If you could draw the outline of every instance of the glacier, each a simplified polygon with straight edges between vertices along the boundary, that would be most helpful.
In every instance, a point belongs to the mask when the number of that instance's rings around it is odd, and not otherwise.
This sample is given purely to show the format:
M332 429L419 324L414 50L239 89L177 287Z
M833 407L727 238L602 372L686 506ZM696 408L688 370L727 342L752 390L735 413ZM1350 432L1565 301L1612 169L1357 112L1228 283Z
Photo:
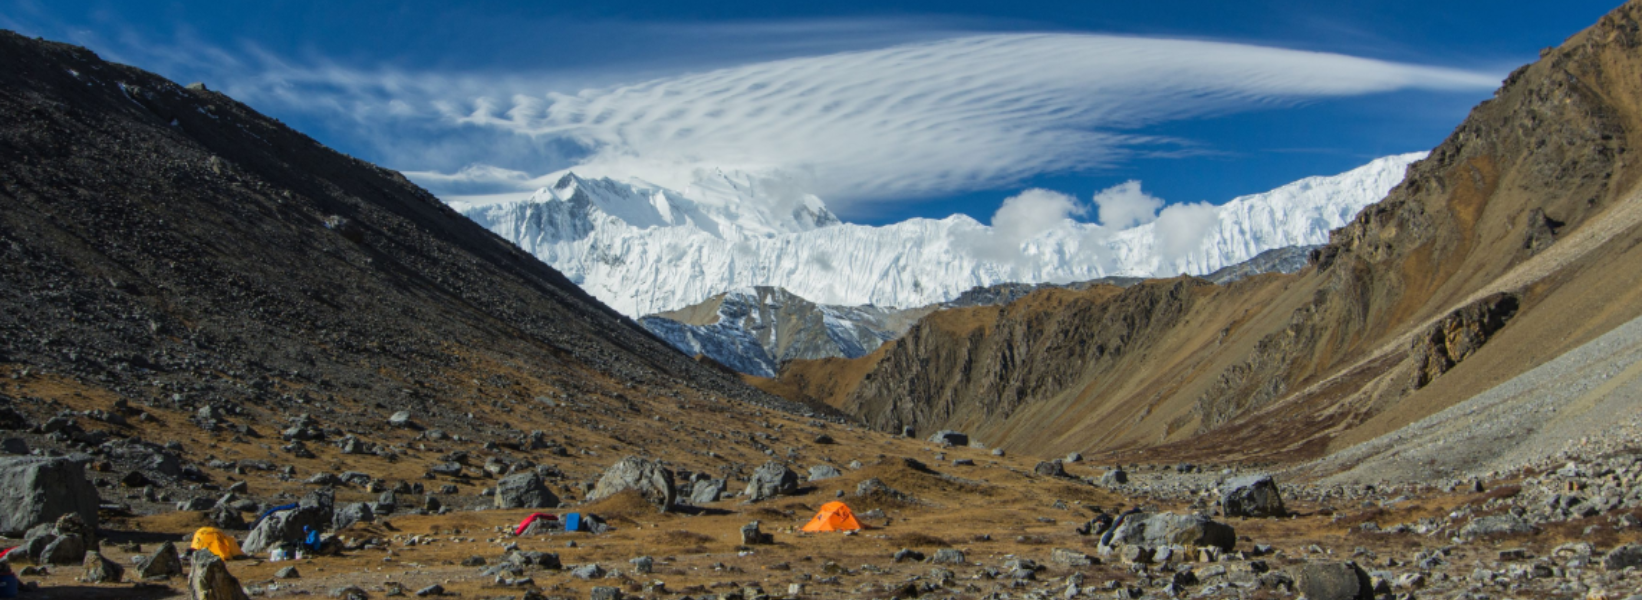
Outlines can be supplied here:
M1020 243L1011 257L982 249L993 228L962 214L940 219L918 218L882 226L843 223L816 196L765 184L759 175L720 171L704 174L686 189L672 190L634 179L584 178L570 172L524 199L452 205L463 214L554 267L604 303L633 318L692 305L718 294L764 286L781 288L817 304L845 306L872 305L900 310L945 302L970 289L1009 282L1061 283L1119 276L1204 275L1279 247L1320 245L1364 207L1381 199L1425 152L1384 157L1339 175L1311 177L1214 206L1211 225L1179 255L1167 253L1163 220L1119 230L1070 219Z

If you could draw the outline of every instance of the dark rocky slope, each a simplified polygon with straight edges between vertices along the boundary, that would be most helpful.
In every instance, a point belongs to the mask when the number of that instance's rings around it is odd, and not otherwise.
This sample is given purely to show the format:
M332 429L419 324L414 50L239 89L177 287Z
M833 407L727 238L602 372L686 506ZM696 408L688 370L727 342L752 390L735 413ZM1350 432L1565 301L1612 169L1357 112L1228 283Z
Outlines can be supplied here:
M849 383L813 375L809 364L790 365L773 389L809 398L835 398L847 410L879 428L963 429L1004 447L1055 454L1073 450L1128 450L1131 456L1297 458L1379 434L1451 405L1639 315L1638 193L1640 164L1640 4L1632 1L1508 78L1504 87L1479 107L1383 201L1368 208L1296 275L1262 275L1224 286L1188 279L1150 281L1124 289L1036 293L1004 307L936 312L861 366L831 365L832 373L864 373Z
M380 420L395 410L456 419L452 429L469 430L461 417L482 386L509 390L502 397L532 398L521 382L495 366L529 372L549 387L534 394L588 393L603 385L627 386L636 395L721 396L792 410L806 410L762 393L674 352L629 320L592 299L558 273L465 219L398 174L340 154L220 93L182 86L135 68L105 62L85 49L0 32L0 365L15 376L59 375L114 392L133 402L180 409L266 407L276 415L305 410L343 424ZM629 403L620 393L607 404Z

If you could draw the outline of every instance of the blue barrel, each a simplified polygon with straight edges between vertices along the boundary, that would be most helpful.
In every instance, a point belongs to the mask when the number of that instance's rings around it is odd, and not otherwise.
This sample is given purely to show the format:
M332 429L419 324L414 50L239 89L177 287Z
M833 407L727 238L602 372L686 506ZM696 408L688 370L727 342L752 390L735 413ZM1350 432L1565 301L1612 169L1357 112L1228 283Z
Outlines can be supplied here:
M581 517L580 513L568 513L565 517L565 532L575 532L580 531L581 525Z

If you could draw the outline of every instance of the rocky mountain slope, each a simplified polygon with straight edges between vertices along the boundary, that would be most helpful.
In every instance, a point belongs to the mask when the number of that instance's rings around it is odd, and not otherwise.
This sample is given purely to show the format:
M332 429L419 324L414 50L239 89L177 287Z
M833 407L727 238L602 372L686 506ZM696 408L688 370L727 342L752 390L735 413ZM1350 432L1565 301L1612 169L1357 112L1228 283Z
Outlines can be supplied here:
M184 482L180 465L190 465L190 477L220 478L196 463L236 445L242 457L303 466L338 452L368 455L367 462L433 462L407 440L446 440L448 450L504 444L525 448L534 429L540 446L590 437L644 445L658 436L638 415L752 413L762 407L814 415L814 410L750 389L734 376L684 356L591 297L551 268L473 223L395 173L339 154L219 93L181 86L134 68L105 62L85 49L0 33L0 321L1 429L26 429L63 417L24 441L43 452L86 452L130 467L160 455L168 468L145 476L165 485ZM199 445L162 450L162 441L186 439L179 428L210 433ZM389 429L386 419L400 411L424 429Z
M705 357L746 375L773 378L780 364L794 359L857 358L904 334L919 318L943 309L1006 304L1041 289L1083 290L1096 285L1128 286L1144 280L1140 278L1108 277L1097 280L1067 283L1006 283L973 288L946 302L907 309L896 309L872 306L836 306L816 304L780 288L759 287L718 294L696 305L644 317L638 321L647 329L688 355ZM1220 269L1206 277L1212 282L1225 283L1261 273L1292 272L1305 266L1312 247L1294 246L1266 251L1247 261Z
M1223 286L1187 277L1081 291L1045 290L1004 306L938 312L923 319L905 337L858 361L792 361L769 389L836 404L878 428L959 429L1008 448L1054 455L1074 450L1111 452L1135 458L1244 457L1269 461L1308 458L1382 435L1493 387L1638 317L1640 310L1640 7L1633 1L1517 72L1432 153L1410 167L1401 185L1332 234L1329 245L1312 253L1310 267L1292 275L1261 275Z
M1401 179L1405 166L1421 157L1418 153L1381 158L1344 174L1300 180L1267 192L1233 199L1213 209L1212 226L1183 250L1158 240L1155 223L1117 231L1073 220L1026 240L1006 240L990 227L961 214L941 220L917 219L880 227L840 223L816 197L778 194L751 176L725 172L694 189L675 191L644 183L582 178L571 173L525 200L488 204L454 205L466 215L564 273L591 294L624 314L638 316L683 308L728 291L773 286L820 304L908 309L945 302L972 288L1011 282L1029 283L1087 281L1109 276L1136 277L1210 273L1272 249L1325 243L1330 230L1345 224L1363 207L1379 199Z

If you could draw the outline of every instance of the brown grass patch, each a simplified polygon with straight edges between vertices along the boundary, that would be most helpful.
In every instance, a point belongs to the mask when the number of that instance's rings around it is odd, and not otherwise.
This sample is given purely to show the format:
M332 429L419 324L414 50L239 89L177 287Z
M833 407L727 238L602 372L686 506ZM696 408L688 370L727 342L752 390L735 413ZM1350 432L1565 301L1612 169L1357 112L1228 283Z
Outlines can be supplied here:
M953 544L939 537L927 534L914 532L909 532L891 536L887 541L892 545L904 548L922 547L927 548L950 548Z
M683 530L672 530L651 537L652 541L661 545L673 547L686 547L699 546L716 541L711 536L695 532Z

